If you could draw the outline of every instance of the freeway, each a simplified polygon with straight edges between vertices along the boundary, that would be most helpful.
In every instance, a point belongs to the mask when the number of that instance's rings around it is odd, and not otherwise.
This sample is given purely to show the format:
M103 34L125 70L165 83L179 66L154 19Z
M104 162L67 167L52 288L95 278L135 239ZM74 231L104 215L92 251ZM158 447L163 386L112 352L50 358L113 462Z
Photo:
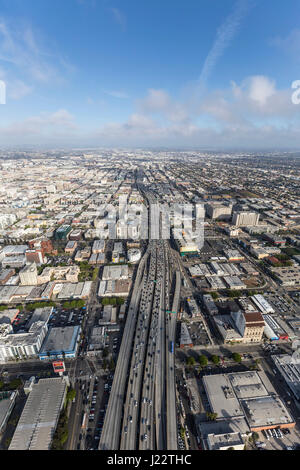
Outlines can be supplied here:
M155 283L157 274L156 267L157 255L155 246L150 243L150 263L147 277L145 279L141 296L139 312L138 316L132 355L131 365L129 373L129 380L124 410L123 429L121 440L121 449L127 449L132 450L136 448L137 444L137 437L139 418L139 411L141 398L140 393L144 376L144 366L146 358L146 349L148 340L150 325L153 296L155 288Z
M144 274L145 268L149 255L149 248L140 262L137 273L134 287L129 307L121 345L120 349L110 396L102 433L99 445L99 450L118 450L120 442L120 434L126 383L128 374L128 366L131 352L132 342L136 324L136 318L138 310L141 293L141 286L146 274Z
M177 260L171 250L169 242L160 238L161 226L160 220L154 224L153 220L148 222L154 229L155 240L149 240L147 251L140 263L128 312L120 351L100 442L99 450L150 450L177 449L177 437L174 353L170 353L168 347L172 338L175 346L176 322L179 303L181 278L179 270L176 275L176 285L172 308L176 313L170 321L166 313L166 308L169 304L170 278ZM149 204L156 202L155 195L147 193L145 197ZM172 267L168 264L171 258Z
M166 343L166 366L168 372L166 382L166 393L167 415L167 450L178 450L177 441L177 425L176 402L175 366L175 350L176 328L177 313L179 308L181 279L180 271L176 271L176 283L171 312L167 324L167 332L168 340Z

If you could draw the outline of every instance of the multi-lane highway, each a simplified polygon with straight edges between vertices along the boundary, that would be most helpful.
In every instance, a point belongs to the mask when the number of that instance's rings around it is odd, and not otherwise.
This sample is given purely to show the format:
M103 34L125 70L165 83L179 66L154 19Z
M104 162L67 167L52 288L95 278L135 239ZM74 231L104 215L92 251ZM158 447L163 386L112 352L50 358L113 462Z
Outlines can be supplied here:
M176 270L176 282L171 312L169 303L172 276L176 262L170 267L169 260L174 257L169 245L169 241L158 239L149 241L148 248L139 265L128 313L111 392L99 446L99 450L150 450L177 449L177 436L174 351L175 347L176 321L180 295L180 272ZM148 203L155 202L155 196L147 194ZM156 225L158 236L160 232L160 221Z
M120 349L110 396L102 432L99 449L106 450L118 450L120 442L120 432L122 423L123 407L125 397L128 375L128 371L131 355L132 344L136 323L136 319L140 301L141 291L141 287L145 281L146 272L145 268L149 255L149 248L140 262L137 273L134 287L127 315L127 318Z

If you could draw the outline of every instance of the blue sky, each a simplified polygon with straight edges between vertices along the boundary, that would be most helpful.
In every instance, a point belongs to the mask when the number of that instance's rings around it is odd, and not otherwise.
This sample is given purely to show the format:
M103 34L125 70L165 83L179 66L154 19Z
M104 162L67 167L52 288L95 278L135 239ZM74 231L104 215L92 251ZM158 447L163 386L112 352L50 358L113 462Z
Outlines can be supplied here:
M300 6L299 0L289 0L288 5L280 0L132 0L0 0L0 79L6 83L6 105L0 105L0 145L45 145L137 147L145 146L194 147L296 148L300 147L300 105L291 104L291 82L300 79Z

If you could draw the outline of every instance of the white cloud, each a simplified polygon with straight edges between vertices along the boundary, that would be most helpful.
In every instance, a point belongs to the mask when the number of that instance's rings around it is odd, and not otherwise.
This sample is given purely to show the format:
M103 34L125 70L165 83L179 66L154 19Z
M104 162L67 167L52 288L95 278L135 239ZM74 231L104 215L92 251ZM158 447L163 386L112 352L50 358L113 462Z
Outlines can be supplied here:
M149 89L145 98L139 101L138 106L142 113L160 113L169 120L175 122L181 122L186 120L188 116L185 103L174 102L166 91L159 89Z
M14 122L4 127L0 127L0 132L1 142L11 141L12 137L15 144L18 140L20 143L29 142L41 143L45 137L53 139L60 136L64 138L69 135L78 133L78 128L74 121L74 117L67 111L63 109L50 113L42 113L39 115L30 117L22 121Z
M249 98L259 103L259 105L264 106L270 97L272 97L276 92L275 86L275 82L264 76L256 76L251 79L249 93Z
M11 141L20 143L65 142L71 141L73 145L124 146L155 146L231 148L235 147L256 148L285 147L292 148L300 145L300 108L292 103L291 98L292 90L278 89L275 82L269 77L261 76L246 77L239 83L232 82L227 89L215 91L192 103L190 99L174 100L166 90L149 89L145 97L137 102L135 112L124 122L112 122L88 132L77 126L73 117L67 110L59 110L53 113L44 113L10 125L0 130L1 143Z
M54 54L42 47L43 39L37 36L31 26L23 21L17 19L13 22L9 21L5 17L0 17L0 62L4 71L8 89L11 88L11 97L22 97L34 90L35 85L41 83L45 84L63 82L65 73L68 73L73 70L72 66L59 54Z
M7 83L7 93L8 97L14 100L18 100L26 96L31 94L33 90L33 88L24 83L22 80L12 80Z
M118 8L112 7L114 8L110 8L110 10L112 13L115 20L120 26L123 31L126 30L127 25L127 21L126 17L122 11Z
M217 32L215 40L213 45L207 56L203 66L199 80L199 84L200 92L205 87L206 83L214 68L217 62L224 52L230 45L240 28L242 22L248 12L251 5L249 0L237 0L233 11L225 20Z
M127 93L120 91L116 90L114 91L104 91L104 93L115 98L122 99L128 99L129 97Z

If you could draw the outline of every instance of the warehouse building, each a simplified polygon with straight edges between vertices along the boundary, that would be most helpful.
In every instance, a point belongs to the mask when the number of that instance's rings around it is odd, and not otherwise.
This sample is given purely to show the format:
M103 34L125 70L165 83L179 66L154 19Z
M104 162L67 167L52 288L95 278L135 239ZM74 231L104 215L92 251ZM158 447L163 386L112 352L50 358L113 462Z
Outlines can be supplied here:
M298 357L296 361L292 356L285 354L287 355L272 355L272 359L276 367L280 373L286 384L290 390L297 401L300 401L300 361Z
M127 297L129 294L131 285L131 281L129 280L112 280L108 281L100 281L99 285L98 294L99 297Z
M69 358L74 358L76 357L80 339L81 327L77 325L78 326L55 327L51 327L43 344L40 351L39 356L40 360L45 360Z
M67 385L65 379L60 378L40 379L38 383L33 384L32 390L29 394L23 411L8 450L49 450L62 408L65 400L67 389Z
M117 266L105 266L103 270L102 280L107 281L107 280L111 280L128 279L129 275L129 270L128 265L119 265Z
M264 333L267 338L272 341L277 340L286 340L288 339L288 335L279 324L275 320L271 315L265 314L267 315L263 315L263 318L265 322L265 326Z
M252 432L275 428L286 428L295 426L295 422L293 418L278 395L264 372L248 371L244 372L203 376L203 383L205 390L212 412L217 414L217 420L223 420L227 421L237 418L244 418Z

